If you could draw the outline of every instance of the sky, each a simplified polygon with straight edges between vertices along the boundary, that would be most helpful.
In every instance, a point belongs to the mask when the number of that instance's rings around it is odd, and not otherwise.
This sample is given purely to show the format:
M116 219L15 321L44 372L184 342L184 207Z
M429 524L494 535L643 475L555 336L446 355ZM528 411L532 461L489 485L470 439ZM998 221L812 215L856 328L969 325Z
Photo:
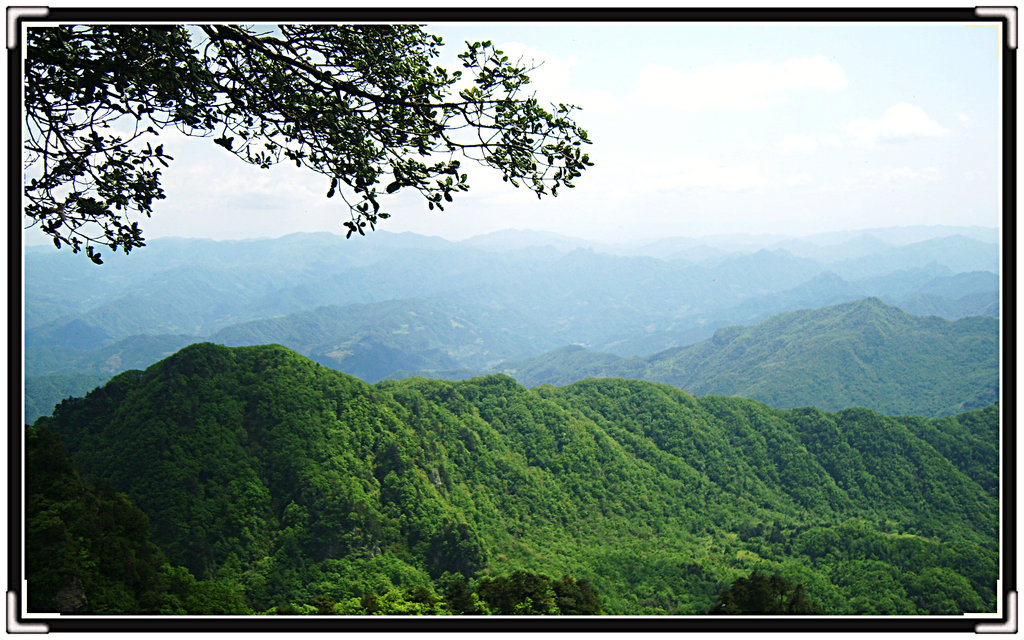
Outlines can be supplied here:
M513 189L491 171L470 169L471 190L441 212L431 212L415 194L397 194L384 204L394 215L377 228L393 232L409 231L457 240L506 228L545 230L604 242L731 233L804 235L837 230L925 224L998 226L1000 218L1001 116L999 36L997 25L980 21L961 24L855 23L428 23L425 30L442 36L447 44L439 64L454 70L465 41L491 40L508 55L541 64L531 75L539 99L580 105L574 117L594 141L587 150L596 165L556 198L537 199L530 191ZM189 139L170 131L160 138L175 161L164 172L166 199L156 203L154 217L139 221L146 238L177 236L228 239L280 236L301 231L345 232L340 223L349 218L336 199L326 199L327 180L284 164L265 171L245 164L206 139Z

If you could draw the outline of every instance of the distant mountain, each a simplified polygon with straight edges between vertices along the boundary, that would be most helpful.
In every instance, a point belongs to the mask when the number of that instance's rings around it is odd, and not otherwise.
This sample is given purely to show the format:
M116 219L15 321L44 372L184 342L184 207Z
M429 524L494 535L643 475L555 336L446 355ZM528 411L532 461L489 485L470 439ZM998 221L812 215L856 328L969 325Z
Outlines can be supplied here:
M913 293L917 295L934 295L954 299L970 295L975 295L981 293L998 295L999 289L999 275L990 271L974 271L953 274L943 277L937 277L933 279L916 289Z
M90 350L51 346L27 346L25 350L25 376L45 376L76 373L109 377L124 370L147 366L172 354L186 345L199 341L198 337L186 335L158 335L154 336L131 336L111 345Z
M936 317L920 319L876 299L773 317L755 326L707 328L713 337L684 346L658 350L654 355L629 357L573 346L547 352L572 335L572 325L560 329L498 304L490 306L446 299L414 299L316 309L227 327L207 339L232 346L280 343L321 363L372 382L415 375L456 380L494 372L509 374L527 386L567 383L587 377L627 377L671 383L695 393L745 395L782 407L811 405L834 410L857 404L887 413L945 414L994 402L997 398L997 318L967 318L955 323ZM26 373L30 376L80 373L109 376L130 368L144 367L201 338L184 335L138 336L91 351L52 346L29 346L26 350ZM753 317L760 309L805 304L818 294L825 299L855 294L857 287L826 273L772 301L750 305L747 312ZM964 311L973 300L980 311L997 311L989 295L969 295L955 301L933 296L916 298L926 313ZM883 331L847 312L860 305L885 318ZM657 344L660 335L671 341L671 332L638 332L648 344ZM49 395L39 400L27 391L27 403L50 402ZM735 317L745 312L743 305L729 312Z
M578 345L572 345L555 350L536 357L515 362L503 363L494 372L512 376L523 386L532 387L543 384L566 385L585 378L602 377L643 378L646 368L646 361L642 358L625 359L608 353L590 351Z
M733 326L716 330L712 338L688 346L669 349L648 357L623 359L574 347L564 348L531 359L505 364L494 370L512 375L524 385L563 384L587 377L625 377L668 383L699 395L710 394L750 397L775 407L813 406L830 411L853 406L868 407L886 414L946 415L996 402L999 396L999 346L998 319L989 317L969 317L954 322L936 317L918 317L872 298L825 308L780 314L753 326Z
M586 241L550 233L500 232L457 243L426 236L380 232L354 241L330 234L298 234L275 239L227 242L185 239L158 239L128 256L109 256L103 266L87 265L66 253L37 250L26 254L25 318L27 344L92 349L135 335L179 334L208 335L232 324L330 306L472 292L543 321L551 310L560 310L559 327L571 322L580 335L563 335L562 343L581 342L629 356L705 338L717 327L784 310L777 305L733 317L722 311L792 289L828 271L862 286L863 294L895 300L925 292L909 291L895 295L883 281L872 287L865 281L917 269L949 277L963 271L997 271L996 245L965 236L944 237L906 246L887 246L875 252L827 264L823 256L837 257L826 245L811 258L778 248L764 249L767 238L668 239L647 245L652 256L642 246L602 247ZM635 326L649 327L669 339L636 340ZM816 307L836 300L816 300ZM797 243L806 249L810 241Z
M864 287L857 283L845 281L833 272L825 271L789 289L747 299L740 304L718 313L714 323L715 328L731 324L746 324L760 321L772 315L787 311L818 308L863 298L867 295Z
M988 243L998 243L1000 230L992 227L939 225L910 225L908 226L884 227L819 233L803 236L799 240L820 245L832 245L844 243L858 236L869 235L884 239L888 245L908 245L938 238L958 235Z
M849 279L867 278L901 270L923 267L934 263L950 269L953 273L977 271L999 272L999 258L998 245L959 235L932 239L908 245L888 248L865 256L834 263L829 268L843 277Z
M816 260L824 264L845 260L858 258L884 250L892 246L873 233L865 232L847 239L832 243L815 242L809 239L800 238L783 241L777 244L777 248L784 249L796 255Z
M979 292L965 295L955 299L935 294L921 294L909 297L897 302L899 307L911 313L918 315L934 315L949 319L957 319L972 316L984 316L999 317L999 295L994 292Z
M241 242L216 242L208 240L170 239L155 241L127 256L107 256L103 265L83 265L78 257L60 253L31 254L26 257L26 324L30 344L60 344L68 325L88 325L103 339L102 344L77 344L78 348L101 346L132 335L171 333L201 333L251 317L251 310L265 295L309 279L311 273L341 271L352 265L334 245L341 240L329 234L306 234L297 237Z
M111 376L82 374L62 374L56 375L26 377L24 382L25 388L24 420L26 424L33 424L39 417L51 415L54 407L64 399L84 396L88 392L106 382Z
M795 581L832 614L954 614L995 610L1000 502L984 470L998 467L998 407L940 420L893 419L862 408L827 414L816 409L777 410L747 399L693 396L672 387L643 381L595 380L527 390L505 375L455 382L417 379L368 385L277 346L231 348L197 343L143 371L126 371L83 398L66 401L29 430L29 439L54 441L49 432L59 435L82 474L127 495L146 515L156 543L172 564L186 567L198 580L217 581L258 611L316 603L367 603L415 590L420 600L440 597L451 578L476 581L521 571L585 579L596 589L606 614L705 614L725 587L756 569ZM46 575L28 573L56 592L91 555L47 557ZM54 515L37 507L31 549L64 549L43 534L58 531ZM848 313L876 323L889 312L865 307ZM33 478L53 474L38 454L31 459ZM53 505L51 496L38 492L34 505ZM980 442L973 458L961 455ZM133 516L136 532L145 521Z
M998 319L987 317L971 317L953 322L941 318L914 316L873 298L823 309L785 313L754 326L719 329L711 339L651 356L644 378L671 383L694 393L747 396L777 407L814 406L830 411L852 406L868 406L887 414L946 415L998 401L999 347Z
M716 282L720 282L725 286L740 286L754 293L783 290L794 287L823 272L821 264L811 259L801 258L783 250L761 250L754 253L735 255L716 260L709 260L702 263L709 276Z
M446 300L410 299L367 304L325 307L274 318L253 321L225 328L212 335L209 340L230 346L244 346L271 343L281 344L304 354L322 364L374 382L400 370L441 370L463 366L480 368L490 366L514 354L521 357L532 352L538 342L530 335L519 332L528 329L530 323L504 308L489 308L484 305L462 305Z
M642 255L613 255L585 248L562 251L549 246L486 250L423 235L382 233L352 242L331 234L298 234L277 239L231 242L179 239L159 240L129 256L111 256L107 265L85 265L57 252L31 251L26 261L26 366L32 376L59 373L110 374L130 366L144 366L201 337L231 344L282 343L331 366L374 380L408 371L464 371L533 357L560 346L574 343L622 357L642 356L705 340L721 327L758 322L774 314L873 296L913 311L951 318L998 313L998 276L988 271L960 273L941 263L946 244L885 248L887 259L908 267L880 275L853 279L825 269L819 262L779 249L723 254L701 261L661 259ZM417 298L435 305L416 326L423 328L407 335L396 321ZM975 258L992 248L970 239L946 238ZM141 334L171 345L155 350L145 342L124 342ZM514 239L552 239L542 233L512 232ZM668 250L687 239L668 239L661 249Z
M708 324L711 329L734 324L748 324L757 322L775 314L794 310L819 308L869 297L877 297L889 304L916 315L934 315L953 320L975 315L998 316L999 278L995 273L985 271L951 274L949 268L939 265L889 273L884 276L860 280L848 281L831 272L824 272L790 289L750 298L731 308L717 311Z

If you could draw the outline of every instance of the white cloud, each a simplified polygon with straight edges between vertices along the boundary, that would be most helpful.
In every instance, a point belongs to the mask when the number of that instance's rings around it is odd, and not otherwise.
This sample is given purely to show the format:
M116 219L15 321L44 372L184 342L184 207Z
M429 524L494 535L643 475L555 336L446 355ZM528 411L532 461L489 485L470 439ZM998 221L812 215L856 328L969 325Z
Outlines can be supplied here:
M792 187L807 184L813 181L813 177L807 172L801 172L801 173L786 179L784 183L787 186Z
M968 115L964 113L958 113L957 116L961 123L965 127L970 128L974 127L974 122L972 118Z
M799 172L792 175L780 175L766 174L758 164L751 162L724 162L701 154L687 154L657 161L651 158L621 157L615 159L614 167L602 163L588 180L601 185L601 198L609 199L634 197L638 193L650 194L691 190L706 190L718 194L736 193L752 190L768 190L801 186L814 181L808 172Z
M937 168L931 167L920 169L915 169L907 167L900 167L892 170L883 175L883 179L888 182L934 182L940 179L941 174Z
M842 67L821 55L805 58L794 58L783 61L753 61L728 64L720 63L685 72L659 64L649 64L641 70L633 87L632 98L645 103L688 111L711 109L730 109L741 110L762 108L787 101L789 92L808 90L836 90L846 87L846 77Z
M921 107L903 102L890 107L880 119L861 118L846 124L846 131L861 146L874 147L881 143L894 142L945 135L947 131L930 117Z
M777 147L781 153L788 155L802 153L810 153L825 147L836 147L840 145L840 137L834 134L816 135L792 134L787 134L778 142Z
M764 176L755 164L750 163L728 166L703 156L681 156L664 166L653 176L648 188L666 190L697 188L707 188L731 191L735 191L758 187L770 186L771 182Z
M604 90L595 90L582 93L569 92L566 101L579 107L587 114L594 113L606 115L616 115L621 113L622 109L619 102L612 93Z

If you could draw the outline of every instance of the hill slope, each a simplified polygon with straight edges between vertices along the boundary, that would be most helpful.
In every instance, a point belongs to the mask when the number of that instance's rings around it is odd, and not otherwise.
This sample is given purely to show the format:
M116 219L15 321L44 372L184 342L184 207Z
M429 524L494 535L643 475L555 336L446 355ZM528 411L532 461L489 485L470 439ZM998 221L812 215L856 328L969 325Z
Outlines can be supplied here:
M696 394L716 394L749 397L779 408L814 406L831 411L860 405L888 414L947 415L997 402L999 391L999 348L998 319L990 317L970 317L952 321L936 317L915 316L872 298L825 308L784 313L752 326L735 326L718 329L710 339L643 358L622 359L573 347L557 350L536 358L501 365L497 370L517 378L523 385L564 384L586 377L629 377L671 384Z
M931 442L953 455L971 438L991 439L999 413L993 408L942 421L903 422L861 409L828 414L815 410L775 410L753 401L715 397L698 398L666 385L624 380L587 380L562 388L525 389L504 375L453 383L422 378L368 385L276 346L230 348L198 343L143 371L124 372L83 399L67 401L36 425L60 433L80 468L127 493L152 521L155 540L172 562L184 565L198 577L237 583L255 609L324 597L340 601L397 586L429 588L448 571L468 576L505 574L518 569L585 578L597 588L609 613L702 613L720 591L749 570L776 571L802 585L832 613L935 613L994 608L998 503L982 470L995 468L994 448L981 450L981 459L950 461ZM949 598L933 600L937 584ZM885 577L881 592L873 576Z
M998 400L998 320L991 317L971 317L952 322L941 318L914 316L873 298L823 309L785 313L753 327L732 327L718 330L712 339L652 356L643 378L671 383L698 394L714 393L751 397L778 407L813 405L830 411L850 406L868 406L889 414L947 415L968 408L984 406Z

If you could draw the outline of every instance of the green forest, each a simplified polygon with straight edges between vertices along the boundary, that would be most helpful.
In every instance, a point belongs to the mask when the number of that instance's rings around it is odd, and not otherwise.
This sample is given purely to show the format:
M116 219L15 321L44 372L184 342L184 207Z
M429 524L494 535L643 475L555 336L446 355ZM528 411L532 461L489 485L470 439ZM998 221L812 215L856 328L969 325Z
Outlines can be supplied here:
M506 363L498 368L529 387L545 383L566 384L584 377L627 377L671 384L696 394L734 395L758 400L776 408L792 408L812 404L827 411L862 405L890 415L911 414L938 417L984 407L999 400L999 319L977 316L952 321L934 316L915 316L874 297L818 309L807 309L779 314L752 326L730 326L717 329L709 339L642 357L624 358L571 346L516 363Z
M860 407L829 413L813 408L775 409L753 400L690 394L665 384L613 378L528 389L502 374L455 382L418 378L370 384L320 365L281 346L225 347L201 342L145 369L125 371L81 398L68 399L27 429L27 592L30 611L77 613L414 614L728 614L741 612L908 615L995 611L999 552L998 405L945 417L888 416Z

